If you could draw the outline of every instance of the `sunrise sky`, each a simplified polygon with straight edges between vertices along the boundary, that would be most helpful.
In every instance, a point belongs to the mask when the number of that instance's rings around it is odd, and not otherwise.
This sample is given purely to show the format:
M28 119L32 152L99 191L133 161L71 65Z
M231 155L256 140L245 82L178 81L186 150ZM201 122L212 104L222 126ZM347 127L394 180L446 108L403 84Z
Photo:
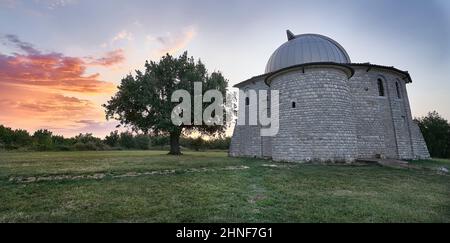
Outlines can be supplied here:
M176 55L186 50L196 58L201 58L210 71L219 70L229 79L232 85L263 72L267 61L274 50L286 40L285 30L289 29L296 34L307 33L317 33L331 37L344 46L353 62L365 62L396 67L410 72L413 82L408 88L413 115L421 116L432 110L436 110L450 120L450 1L388 1L349 0L333 1L197 0L169 1L127 0L0 0L0 123L9 127L26 129L31 132L40 128L50 129L56 133L67 136L88 132L101 137L114 130L117 122L105 120L102 105L112 96L122 77L136 69L142 69L146 60L158 60L165 52Z

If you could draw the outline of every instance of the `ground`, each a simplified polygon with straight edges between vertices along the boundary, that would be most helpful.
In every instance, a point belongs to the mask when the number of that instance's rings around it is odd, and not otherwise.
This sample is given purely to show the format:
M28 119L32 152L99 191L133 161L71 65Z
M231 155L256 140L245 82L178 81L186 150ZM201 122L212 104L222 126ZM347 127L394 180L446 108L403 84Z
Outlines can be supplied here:
M375 165L322 165L275 163L271 161L245 158L228 158L225 152L188 152L181 157L168 156L164 151L114 151L110 152L80 152L18 153L0 152L0 222L450 222L450 178L448 174L437 172L436 167L450 167L450 160L441 160L413 162L414 168L392 168Z

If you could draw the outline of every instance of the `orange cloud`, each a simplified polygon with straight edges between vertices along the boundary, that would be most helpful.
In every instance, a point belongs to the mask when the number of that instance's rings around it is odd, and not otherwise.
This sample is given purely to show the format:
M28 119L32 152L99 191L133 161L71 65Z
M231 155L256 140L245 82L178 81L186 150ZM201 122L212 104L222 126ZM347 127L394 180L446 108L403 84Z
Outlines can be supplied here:
M83 58L66 56L60 53L45 53L35 48L32 44L22 41L14 35L7 35L0 39L2 43L18 51L18 53L6 54L0 53L0 123L9 127L26 129L32 132L37 129L46 128L67 136L72 136L80 132L93 132L97 135L103 136L114 128L115 123L105 121L104 112L101 106L102 99L115 92L115 84L100 80L100 73L87 74L87 69L94 66L109 67L124 62L125 58L123 49L109 52L102 56ZM90 123L80 123L89 119Z
M16 36L8 35L5 38L8 44L12 45L26 54L13 53L12 55L5 55L0 53L0 82L18 85L35 86L41 86L57 90L87 93L98 93L111 92L116 87L111 83L99 80L99 73L86 75L87 68L92 65L98 65L106 67L120 63L125 60L123 50L118 50L107 53L105 56L97 59L92 58L90 63L81 58L77 57L69 57L59 53L49 53L45 54L34 48L31 44L20 41Z
M98 120L103 119L103 112L99 106L88 100L82 99L75 97L24 87L5 85L0 83L1 96L0 97L0 124L4 124L16 128L23 128L33 130L50 126L48 125L56 126L69 127L74 125L74 121L88 118Z

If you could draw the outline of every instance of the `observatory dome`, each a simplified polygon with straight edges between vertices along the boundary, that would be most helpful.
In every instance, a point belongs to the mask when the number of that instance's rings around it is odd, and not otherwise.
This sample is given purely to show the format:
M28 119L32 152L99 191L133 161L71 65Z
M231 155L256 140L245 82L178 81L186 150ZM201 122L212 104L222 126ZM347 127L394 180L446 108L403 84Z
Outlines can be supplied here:
M327 62L339 63L343 64L347 63L351 63L350 59L346 51L339 43L328 37L317 34L310 34L294 35L289 30L287 31L288 37L288 41L281 45L272 55L267 63L265 73L271 73L287 67L308 63Z

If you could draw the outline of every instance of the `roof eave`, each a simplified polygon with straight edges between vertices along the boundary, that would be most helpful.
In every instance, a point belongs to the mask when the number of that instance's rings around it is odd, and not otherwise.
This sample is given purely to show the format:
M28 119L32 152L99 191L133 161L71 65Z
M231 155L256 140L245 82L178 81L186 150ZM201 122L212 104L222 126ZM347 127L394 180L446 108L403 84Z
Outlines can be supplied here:
M370 68L374 68L383 69L395 72L402 75L403 76L402 79L405 80L406 83L412 83L412 79L408 71L404 71L396 68L392 66L386 66L368 63L352 63L348 65L355 66L366 67Z
M317 62L313 63L306 63L292 66L281 69L268 74L265 78L265 83L269 86L270 86L270 82L272 78L282 73L288 72L296 69L301 70L308 67L338 67L346 71L347 75L349 79L353 76L355 72L353 68L346 64L337 63L333 62Z

